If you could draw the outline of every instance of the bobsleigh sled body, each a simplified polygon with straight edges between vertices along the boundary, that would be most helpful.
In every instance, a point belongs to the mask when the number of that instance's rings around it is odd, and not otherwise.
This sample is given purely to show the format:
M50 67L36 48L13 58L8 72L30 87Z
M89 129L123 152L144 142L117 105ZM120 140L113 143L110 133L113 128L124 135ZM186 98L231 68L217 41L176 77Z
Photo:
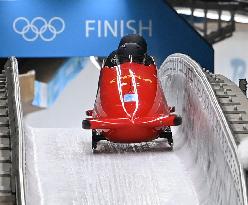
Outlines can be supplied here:
M170 145L173 145L172 135L170 130L170 126L175 126L180 125L182 121L181 117L174 114L174 107L168 106L157 75L157 68L155 64L148 65L131 62L125 62L125 63L110 67L106 66L101 69L100 74L96 98L93 110L85 111L89 118L84 119L82 125L84 129L92 129L92 145L93 149L96 148L96 143L101 140L107 140L120 143L134 143L150 141L160 137L167 138Z

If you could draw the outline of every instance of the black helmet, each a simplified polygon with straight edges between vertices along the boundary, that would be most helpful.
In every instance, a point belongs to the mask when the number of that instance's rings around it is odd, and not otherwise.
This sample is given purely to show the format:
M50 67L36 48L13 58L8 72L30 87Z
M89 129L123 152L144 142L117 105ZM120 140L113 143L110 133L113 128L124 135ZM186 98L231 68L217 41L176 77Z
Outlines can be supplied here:
M118 49L124 45L124 44L129 43L134 43L138 44L141 48L144 54L147 52L147 44L145 39L141 36L137 34L130 34L128 35L127 35L123 37L122 38L120 41L118 48Z

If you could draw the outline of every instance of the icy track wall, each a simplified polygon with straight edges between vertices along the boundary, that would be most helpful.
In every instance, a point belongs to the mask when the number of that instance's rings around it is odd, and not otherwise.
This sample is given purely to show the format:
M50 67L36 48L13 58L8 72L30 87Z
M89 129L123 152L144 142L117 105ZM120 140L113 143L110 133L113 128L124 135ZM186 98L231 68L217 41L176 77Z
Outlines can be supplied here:
M200 170L199 178L201 186L207 186L208 193L202 193L200 197L200 204L233 205L247 205L247 200L245 178L242 166L238 158L236 145L232 133L208 80L201 68L198 64L187 56L182 54L173 54L166 59L162 65L159 71L160 80L169 104L176 106L176 112L182 115L183 122L178 131L181 139L178 139L179 144L176 148L189 150L191 154L194 166Z
M11 150L12 150L11 155L12 161L11 176L12 192L16 194L16 205L25 205L24 182L24 162L25 162L23 154L24 153L23 140L24 133L23 124L22 110L20 98L20 91L18 71L18 65L17 61L14 57L10 57L4 68L7 82L8 106L9 106L10 126Z

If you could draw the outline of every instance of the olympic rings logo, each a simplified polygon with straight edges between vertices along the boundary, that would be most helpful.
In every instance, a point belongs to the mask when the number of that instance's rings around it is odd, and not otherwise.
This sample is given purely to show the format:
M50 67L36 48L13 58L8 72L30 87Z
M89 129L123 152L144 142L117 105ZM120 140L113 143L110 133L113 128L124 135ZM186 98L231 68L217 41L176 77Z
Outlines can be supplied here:
M23 17L19 17L14 20L13 25L13 30L17 33L21 35L25 40L30 42L34 41L40 37L43 41L53 41L57 35L63 32L65 28L65 23L63 19L59 17L55 17L51 18L48 22L42 17L36 17L30 22L27 18Z

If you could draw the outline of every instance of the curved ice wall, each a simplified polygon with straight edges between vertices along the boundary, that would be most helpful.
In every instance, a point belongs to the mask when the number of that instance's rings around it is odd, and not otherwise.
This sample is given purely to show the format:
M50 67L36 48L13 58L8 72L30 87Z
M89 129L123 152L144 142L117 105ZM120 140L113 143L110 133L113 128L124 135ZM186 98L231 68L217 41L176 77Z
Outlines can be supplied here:
M222 111L209 82L206 77L200 66L186 55L179 54L175 54L168 57L162 65L159 72L161 83L168 101L169 105L175 105L177 113L182 114L183 122L178 131L180 138L176 140L176 144L177 149L185 150L189 151L192 158L192 170L197 166L198 180L198 186L205 186L209 192L200 194L200 204L214 204L218 205L237 204L247 204L245 180L242 167L237 155L237 147L234 141L233 136Z

